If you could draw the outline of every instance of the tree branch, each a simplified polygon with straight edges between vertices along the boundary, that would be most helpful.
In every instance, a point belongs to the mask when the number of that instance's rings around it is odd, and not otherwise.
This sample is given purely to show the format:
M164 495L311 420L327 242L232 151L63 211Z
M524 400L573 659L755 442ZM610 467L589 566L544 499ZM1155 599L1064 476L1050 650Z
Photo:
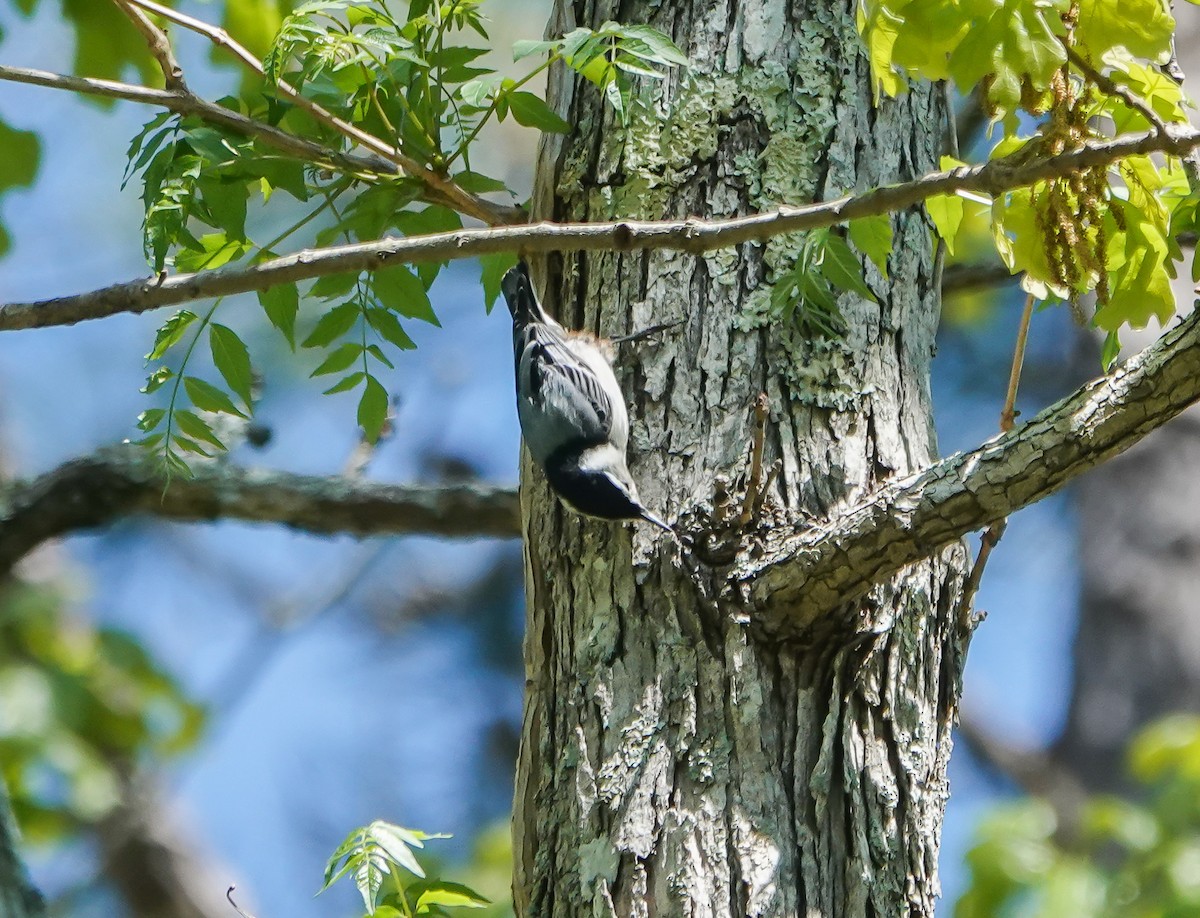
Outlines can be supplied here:
M967 533L993 523L1063 487L1070 480L1128 448L1200 398L1200 313L1198 309L1120 369L1088 384L1009 433L998 436L973 451L952 456L915 475L890 483L838 514L829 523L776 528L753 557L746 552L735 565L730 579L751 607L750 618L767 633L782 638L804 637L823 617L865 595L875 583L884 582L897 571L948 546Z
M60 89L77 93L125 100L159 107L184 115L193 115L241 134L256 138L275 149L290 156L317 164L327 165L352 173L395 176L399 171L395 165L377 156L335 151L203 99L189 92L167 89L162 90L114 81L57 74L44 71L0 65L0 80Z
M305 96L280 77L273 85L280 94L309 113L315 120L332 128L352 142L360 145L394 164L423 183L429 191L429 198L490 225L526 222L527 217L521 209L495 204L466 191L450 179L438 174L392 145L346 121ZM229 51L247 67L261 77L266 77L263 66L256 56L230 36L226 30L149 0L125 0L135 5L204 36L216 45Z
M784 234L834 225L851 219L905 209L934 195L968 191L998 194L1084 168L1103 166L1125 157L1158 151L1180 156L1200 145L1200 129L1171 125L1164 136L1155 131L1123 135L1052 156L1022 161L1005 158L979 165L931 173L913 181L881 187L829 201L800 206L781 206L775 211L713 221L700 219L502 226L307 250L254 265L126 282L86 293L37 302L0 305L0 330L64 325L125 312L135 313L209 297L226 296L341 272L375 270L393 265L452 260L505 251L538 252L556 251L672 249L699 253Z
M182 69L175 57L165 32L160 28L143 12L132 4L132 0L113 0L114 4L125 14L145 39L152 55L157 62L163 74L166 89L185 93L188 92Z
M117 448L71 461L30 481L0 485L0 575L43 541L78 530L103 526L122 517L143 514L181 521L206 521L220 518L277 523L319 534L347 533L360 536L411 533L466 537L520 537L518 497L513 489L476 485L423 487L392 485L246 469L217 464L198 468L193 479L175 477L168 483L159 468L135 449Z

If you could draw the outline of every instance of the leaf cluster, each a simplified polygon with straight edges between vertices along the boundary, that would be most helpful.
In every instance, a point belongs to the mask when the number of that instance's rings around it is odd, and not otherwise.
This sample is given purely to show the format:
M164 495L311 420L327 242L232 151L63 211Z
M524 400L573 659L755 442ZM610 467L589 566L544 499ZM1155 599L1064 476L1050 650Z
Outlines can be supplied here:
M1184 918L1200 911L1200 717L1179 714L1158 722L1136 737L1129 750L1130 771L1143 792L1136 801L1114 796L1095 797L1085 803L1073 830L1060 824L1053 808L1045 800L1029 799L1002 806L982 823L978 841L966 858L971 883L954 907L955 918L1048 918L1065 914L1082 918L1130 918L1136 916Z
M863 265L851 246L851 241L875 265L883 279L887 279L887 259L892 249L892 227L887 214L850 221L845 236L832 229L819 229L803 234L793 266L776 278L771 294L771 312L783 321L793 323L807 337L835 339L845 335L846 325L838 305L838 295L849 294L874 301L876 297L867 283Z
M862 0L859 19L871 62L877 100L903 92L910 77L953 81L960 93L976 96L1002 134L988 156L1018 165L1028 158L1055 154L1116 132L1159 130L1163 124L1186 123L1189 100L1162 68L1168 57L1175 23L1164 0L1132 0L1120 3L1088 0ZM1189 187L1179 160L1141 156L1005 193L988 202L996 254L1013 273L1022 273L1024 289L1043 300L1079 302L1090 293L1096 297L1091 323L1106 333L1105 364L1111 363L1119 351L1119 332L1124 326L1144 327L1152 318L1166 324L1176 311L1170 283L1182 254L1176 237L1194 229L1199 189ZM963 198L941 196L926 203L933 224L951 249L963 215Z
M204 723L204 713L133 637L117 629L95 627L72 613L64 599L52 587L28 585L13 579L0 595L0 689L5 699L4 716L0 720L0 763L15 815L25 835L37 842L56 841L106 818L121 799L123 781L148 758L160 759L189 749L198 738Z
M363 900L366 915L381 918L412 918L423 915L446 915L449 908L483 909L490 904L488 900L464 884L429 878L414 852L423 849L426 840L450 837L445 835L433 835L377 820L352 831L330 857L326 867L321 893L343 877L351 876Z
M664 35L647 27L607 23L598 30L578 29L558 40L518 43L514 60L545 56L518 79L502 78L486 62L488 34L480 0L410 0L401 16L382 1L313 0L283 17L264 57L264 81L256 93L221 100L222 106L322 145L331 156L309 165L198 119L165 114L152 119L129 145L127 177L141 175L145 208L144 249L154 271L212 269L236 262L253 264L276 255L276 247L319 218L316 245L373 240L392 232L413 236L460 229L463 220L417 176L348 171L336 155L351 149L352 140L279 90L282 85L398 151L400 155L473 194L499 193L514 197L504 182L471 169L471 151L486 123L508 119L549 132L571 129L528 85L556 61L574 68L602 90L623 119L629 115L633 76L654 77L686 60ZM321 313L299 344L320 354L313 377L336 376L326 394L359 390L357 419L366 440L375 443L385 426L390 401L385 378L396 352L415 347L404 325L412 319L439 324L428 294L443 265L427 263L414 271L400 265L362 274L323 278L302 291L292 284L260 292L258 299L267 319L295 349L302 302L318 303ZM189 457L212 457L226 449L225 421L249 419L255 406L249 350L233 329L212 320L220 301L204 314L181 309L161 326L147 360L153 365L144 392L165 392L166 401L140 415L141 444L157 452L169 472L187 474ZM312 209L267 243L252 238L276 214L279 191ZM481 260L488 309L499 293L499 279L516 258L505 253ZM192 357L207 351L217 374L209 380L192 369Z

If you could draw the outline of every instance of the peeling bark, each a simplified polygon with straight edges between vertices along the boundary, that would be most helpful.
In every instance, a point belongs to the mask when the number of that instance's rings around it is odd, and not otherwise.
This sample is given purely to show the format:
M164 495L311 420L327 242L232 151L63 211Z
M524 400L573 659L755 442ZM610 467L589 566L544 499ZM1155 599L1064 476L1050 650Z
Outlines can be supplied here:
M959 543L876 584L863 600L830 616L839 625L786 644L756 642L737 610L715 602L716 581L648 527L619 528L569 515L526 464L523 495L529 605L526 708L514 816L517 908L520 915L932 915L938 890L936 859L947 786L945 773L969 627L957 608L965 559ZM719 476L734 482L744 470L755 396L765 390L772 404L765 459L782 465L770 499L775 510L819 521L893 477L911 474L935 458L927 380L938 310L938 279L928 225L917 211L894 216L895 249L886 279L866 268L880 303L842 298L849 333L843 342L812 342L768 317L769 281L795 257L795 237L698 257L667 251L579 255L545 263L547 301L566 324L612 335L654 323L682 321L679 331L629 350L618 369L632 408L631 467L647 504L664 515L711 498ZM552 75L552 100L579 129L547 143L539 166L536 217L558 220L724 217L841 194L922 174L936 163L943 121L939 94L923 86L874 110L851 5L756 2L581 2L557 10L552 32L611 19L650 23L672 35L694 65L645 90L651 112L623 127L589 89Z

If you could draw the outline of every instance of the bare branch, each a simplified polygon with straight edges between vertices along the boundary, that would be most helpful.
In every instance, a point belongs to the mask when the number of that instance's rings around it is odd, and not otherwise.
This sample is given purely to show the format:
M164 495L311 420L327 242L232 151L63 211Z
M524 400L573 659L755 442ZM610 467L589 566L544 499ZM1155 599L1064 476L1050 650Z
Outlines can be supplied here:
M4 80L65 90L81 94L121 99L164 108L179 114L196 116L244 135L257 138L273 148L292 157L358 174L396 175L399 171L395 165L377 156L334 151L186 92L175 90L162 90L114 81L57 74L44 71L0 65L0 80Z
M167 89L182 92L188 92L181 67L175 58L166 34L143 12L131 4L130 0L112 0L115 4L130 20L146 40L149 50L158 63L164 77L164 82Z
M281 95L345 137L393 163L423 183L430 192L429 198L490 225L525 223L528 217L520 209L495 204L466 191L450 179L440 175L379 138L348 122L306 97L280 77L274 85ZM256 56L230 36L226 30L149 0L126 0L135 5L204 36L216 45L229 51L247 67L260 76L265 76L264 68Z
M981 263L963 263L951 265L943 271L941 290L943 296L974 292L999 286L1019 280L1020 275L1013 275L1006 266L999 262L993 263L979 262Z
M515 490L481 485L401 486L237 468L219 464L198 468L193 479L175 477L168 484L158 467L139 450L119 448L73 460L33 480L0 486L0 574L43 541L77 530L103 526L123 517L142 514L183 521L206 521L220 518L277 523L319 534L344 533L359 535L418 533L462 537L519 537L519 503Z
M852 219L904 209L932 196L965 190L997 194L1084 168L1102 166L1131 155L1163 150L1177 156L1200 145L1200 129L1171 126L1166 138L1152 132L1124 135L1052 156L1016 163L1007 158L980 165L935 172L918 179L820 203L780 207L775 211L719 220L627 221L500 226L307 250L254 265L132 281L81 294L37 302L0 305L0 331L68 324L123 313L134 313L215 296L226 296L337 273L380 269L394 265L447 261L506 251L535 252L672 249L698 253L793 232L829 226Z
M1120 369L1088 384L1009 433L998 436L971 452L956 454L915 475L889 484L837 514L829 523L778 528L767 536L760 554L743 556L732 570L731 579L751 604L751 620L778 637L802 637L821 619L867 593L873 584L886 581L895 572L952 544L967 533L989 525L1065 486L1070 480L1128 448L1200 398L1200 313L1198 309Z

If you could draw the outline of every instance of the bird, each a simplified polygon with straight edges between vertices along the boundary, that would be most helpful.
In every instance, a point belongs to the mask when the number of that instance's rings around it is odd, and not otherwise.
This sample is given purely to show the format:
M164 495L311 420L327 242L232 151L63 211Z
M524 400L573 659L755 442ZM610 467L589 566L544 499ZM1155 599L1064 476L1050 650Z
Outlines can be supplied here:
M552 489L566 505L582 515L609 520L643 519L673 534L675 530L643 505L625 461L630 419L611 364L612 352L609 343L586 333L567 330L545 312L534 291L527 264L522 260L503 277L501 287L513 320L513 338L518 415L524 440L534 461L542 468Z

